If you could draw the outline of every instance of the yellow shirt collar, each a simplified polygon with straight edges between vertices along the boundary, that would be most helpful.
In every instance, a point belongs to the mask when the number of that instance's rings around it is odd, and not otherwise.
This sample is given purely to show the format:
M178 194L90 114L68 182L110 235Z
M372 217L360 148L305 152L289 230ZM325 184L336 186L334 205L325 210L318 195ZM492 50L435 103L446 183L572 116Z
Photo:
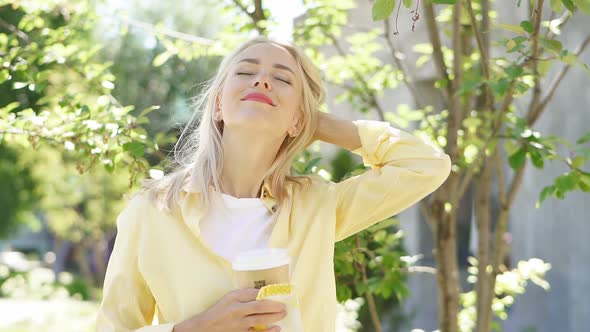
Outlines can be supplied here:
M278 203L275 197L272 195L269 182L265 179L263 183L261 192L259 197L265 206L273 213L277 212L278 208ZM185 182L182 189L186 192L199 194L201 191L198 185L197 185L195 177L191 175ZM210 191L215 191L214 185L210 185L209 188Z

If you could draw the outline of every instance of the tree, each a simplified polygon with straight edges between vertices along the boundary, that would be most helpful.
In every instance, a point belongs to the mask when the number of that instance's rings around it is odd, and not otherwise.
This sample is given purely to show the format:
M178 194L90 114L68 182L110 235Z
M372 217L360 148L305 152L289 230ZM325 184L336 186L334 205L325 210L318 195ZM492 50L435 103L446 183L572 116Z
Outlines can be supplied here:
M139 125L148 119L144 117L152 108L147 109L136 118L130 114L134 106L122 106L111 93L115 78L109 71L109 64L97 61L95 55L102 47L92 43L91 30L96 20L88 1L60 1L49 4L42 2L16 2L0 1L0 53L3 63L0 69L0 140L21 148L37 148L41 142L61 149L76 157L79 171L83 172L98 162L111 172L118 166L131 167L133 176L148 168L142 157L146 151L154 151L155 146L147 141L146 133Z

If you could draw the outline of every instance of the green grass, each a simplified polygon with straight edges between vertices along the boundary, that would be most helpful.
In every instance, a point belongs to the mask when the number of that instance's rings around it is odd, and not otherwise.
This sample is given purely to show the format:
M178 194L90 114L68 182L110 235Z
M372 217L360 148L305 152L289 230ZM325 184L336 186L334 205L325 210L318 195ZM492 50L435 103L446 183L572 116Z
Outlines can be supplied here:
M74 300L70 299L43 301L33 300L0 299L0 310L3 314L0 317L0 330L4 332L26 332L33 331L56 332L89 332L94 331L96 313L98 308L98 303Z

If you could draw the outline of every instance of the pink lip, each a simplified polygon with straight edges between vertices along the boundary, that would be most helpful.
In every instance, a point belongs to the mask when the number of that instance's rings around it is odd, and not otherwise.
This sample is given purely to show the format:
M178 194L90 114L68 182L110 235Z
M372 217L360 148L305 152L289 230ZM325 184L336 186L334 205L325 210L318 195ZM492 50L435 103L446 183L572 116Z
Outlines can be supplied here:
M251 93L242 99L240 100L244 101L247 100L251 100L261 102L274 106L274 105L271 99L265 95L260 93Z

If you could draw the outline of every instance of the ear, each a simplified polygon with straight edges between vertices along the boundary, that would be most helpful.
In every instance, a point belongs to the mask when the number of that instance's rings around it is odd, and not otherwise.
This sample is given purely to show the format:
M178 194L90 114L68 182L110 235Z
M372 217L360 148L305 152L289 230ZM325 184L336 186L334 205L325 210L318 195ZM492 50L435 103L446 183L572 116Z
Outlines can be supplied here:
M293 119L292 124L288 131L289 136L294 137L295 137L300 134L303 128L303 124L304 120L303 111L301 108L294 116Z
M216 97L215 106L214 105L213 115L213 119L216 121L222 121L223 119L223 118L221 110L222 105L219 99L219 97Z

